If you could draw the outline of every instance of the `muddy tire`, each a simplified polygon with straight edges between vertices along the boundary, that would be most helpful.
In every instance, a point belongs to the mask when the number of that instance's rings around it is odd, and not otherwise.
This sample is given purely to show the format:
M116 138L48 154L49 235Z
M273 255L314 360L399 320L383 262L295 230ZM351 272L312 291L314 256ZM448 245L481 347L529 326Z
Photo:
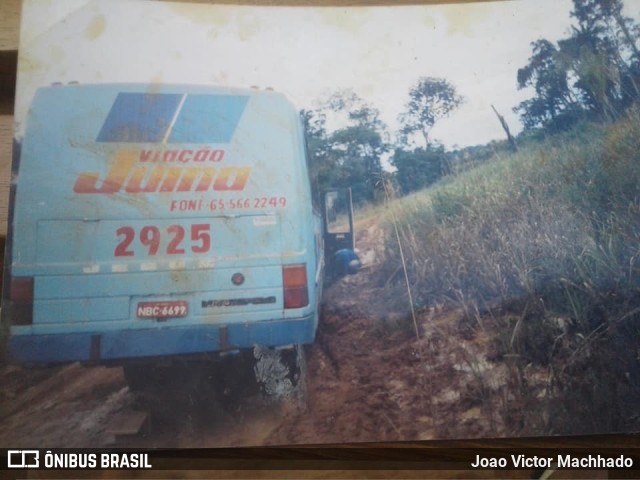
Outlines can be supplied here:
M255 364L254 369L256 380L265 399L276 402L291 401L303 407L306 402L306 357L303 345L297 345L290 349L279 349L257 346L254 349Z

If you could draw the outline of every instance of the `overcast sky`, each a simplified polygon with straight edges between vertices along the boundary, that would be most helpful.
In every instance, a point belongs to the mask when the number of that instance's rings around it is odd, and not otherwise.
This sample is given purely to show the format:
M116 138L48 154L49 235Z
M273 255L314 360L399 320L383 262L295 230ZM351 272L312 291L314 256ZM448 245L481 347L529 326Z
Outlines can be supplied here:
M55 82L103 83L108 82L155 82L205 84L236 87L269 86L286 94L298 108L313 108L318 100L337 88L350 88L382 111L382 118L393 131L397 126L397 117L407 101L409 89L420 76L446 77L468 101L450 117L436 125L431 136L449 147L478 144L505 137L490 104L505 115L514 132L522 128L512 108L531 93L517 90L516 71L527 63L531 42L541 37L554 41L564 36L570 25L571 0L516 0L474 4L337 8L225 6L144 1L64 0L25 0L19 60L18 85L15 116L21 131L28 106L37 88ZM640 0L625 0L627 15L640 19Z

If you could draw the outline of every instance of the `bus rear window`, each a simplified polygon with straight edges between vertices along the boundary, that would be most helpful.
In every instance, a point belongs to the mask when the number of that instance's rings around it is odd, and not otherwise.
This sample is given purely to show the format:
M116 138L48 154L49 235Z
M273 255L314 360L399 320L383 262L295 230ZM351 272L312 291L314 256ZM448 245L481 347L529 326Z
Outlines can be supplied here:
M97 142L160 142L164 139L183 96L178 94L119 93L116 98L97 138Z
M231 139L249 98L248 96L191 94L187 96L169 136L168 143L228 143Z
M100 142L135 143L229 143L246 105L249 97L243 96L193 94L193 95L149 93L119 93L116 98L96 140Z

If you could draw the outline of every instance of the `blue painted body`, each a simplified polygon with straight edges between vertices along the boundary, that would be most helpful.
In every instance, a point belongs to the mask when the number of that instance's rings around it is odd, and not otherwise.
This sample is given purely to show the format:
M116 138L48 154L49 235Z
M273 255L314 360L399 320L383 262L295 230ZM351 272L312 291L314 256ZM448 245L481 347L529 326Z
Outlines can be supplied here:
M166 85L90 85L40 88L32 103L22 144L11 227L10 275L34 278L33 323L10 326L9 353L17 362L43 364L72 361L120 362L135 358L216 352L260 345L277 346L314 342L324 267L321 216L313 209L302 127L296 110L280 93ZM306 264L309 303L301 308L284 308L282 266ZM185 301L189 310L185 316L162 319L140 318L136 309L140 302ZM205 251L203 239L192 231L194 225L206 225L211 246ZM171 251L172 228L180 228L186 233L177 250ZM155 251L148 246L149 226L161 233ZM125 237L122 227L135 232L132 241L117 252ZM238 286L230 282L233 273L242 273L245 282Z

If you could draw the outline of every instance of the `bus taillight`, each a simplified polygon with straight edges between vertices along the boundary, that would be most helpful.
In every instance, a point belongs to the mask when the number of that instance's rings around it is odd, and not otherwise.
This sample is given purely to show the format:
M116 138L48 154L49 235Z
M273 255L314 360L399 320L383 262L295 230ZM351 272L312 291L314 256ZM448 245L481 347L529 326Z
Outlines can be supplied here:
M309 304L306 264L297 264L293 265L283 266L283 283L284 305L285 309L301 308Z

